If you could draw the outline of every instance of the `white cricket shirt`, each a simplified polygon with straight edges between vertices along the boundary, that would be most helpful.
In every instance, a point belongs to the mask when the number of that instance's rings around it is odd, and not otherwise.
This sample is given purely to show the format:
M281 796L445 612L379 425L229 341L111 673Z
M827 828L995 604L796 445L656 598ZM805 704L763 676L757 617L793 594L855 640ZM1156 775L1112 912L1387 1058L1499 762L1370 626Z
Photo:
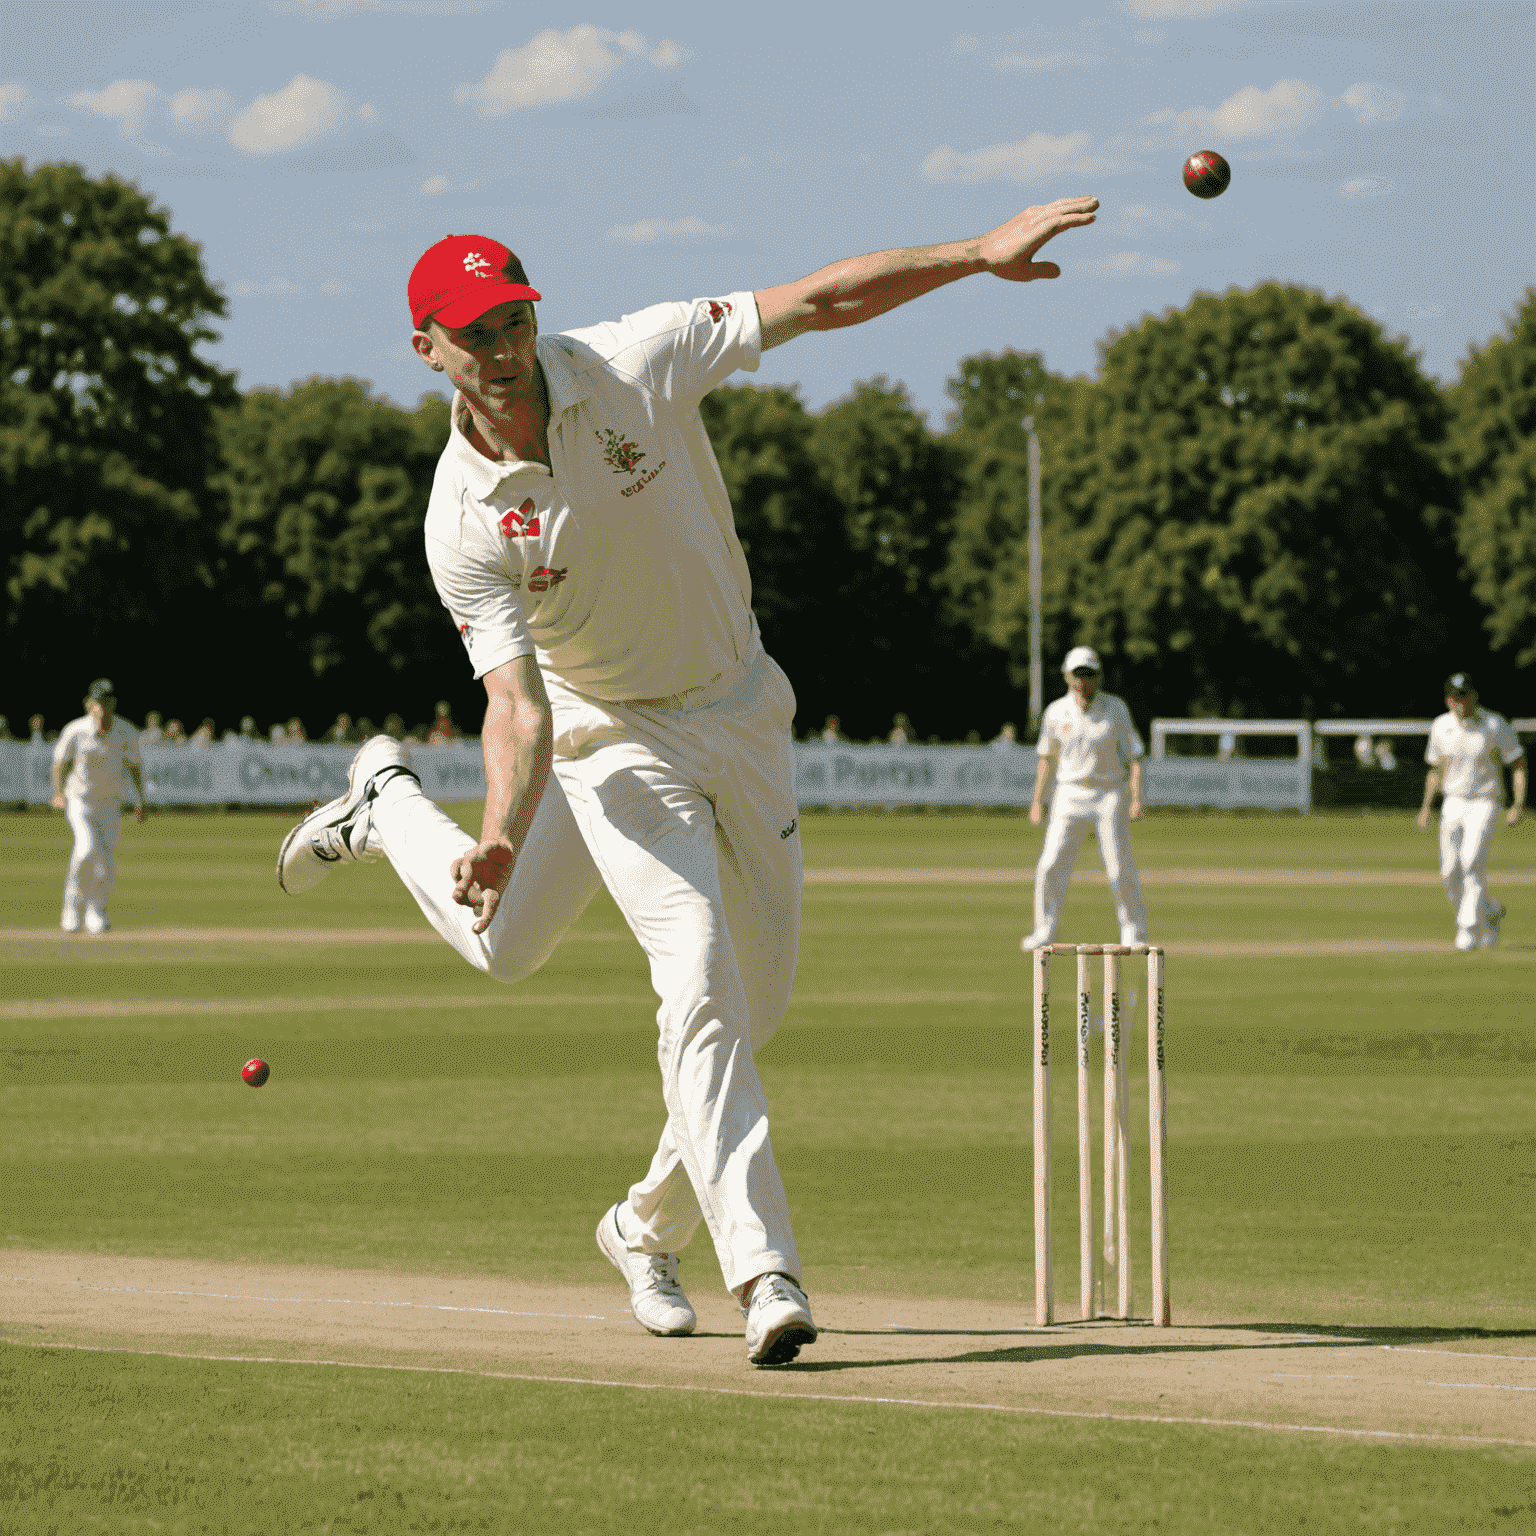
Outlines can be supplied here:
M426 550L437 591L461 633L476 677L527 654L577 692L608 701L661 697L708 684L754 650L750 579L725 487L697 407L702 396L738 369L756 370L760 354L760 320L750 291L719 298L658 305L613 323L538 338L537 353L550 392L550 465L493 462L474 450L457 425L461 401L455 397L451 437L439 461L425 523Z
M91 802L128 799L132 790L123 763L142 764L137 729L115 715L109 732L99 736L92 718L87 714L71 722L62 730L54 746L52 761L56 765L73 764L63 786L66 795Z
M1126 783L1129 763L1143 756L1144 747L1125 704L1119 697L1100 692L1085 712L1071 693L1051 703L1042 714L1039 748L1056 763L1057 784L1086 786L1097 789L1118 789Z
M1449 711L1434 718L1424 759L1431 766L1445 765L1442 793L1448 797L1503 801L1503 775L1494 759L1496 753L1507 766L1522 757L1524 750L1509 722L1496 713L1479 706L1464 723Z

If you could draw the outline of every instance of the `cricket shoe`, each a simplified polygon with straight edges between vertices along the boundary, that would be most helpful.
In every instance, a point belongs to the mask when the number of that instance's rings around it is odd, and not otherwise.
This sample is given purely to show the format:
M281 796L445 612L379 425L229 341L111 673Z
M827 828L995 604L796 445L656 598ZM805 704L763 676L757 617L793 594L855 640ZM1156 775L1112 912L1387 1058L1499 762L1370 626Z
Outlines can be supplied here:
M1485 919L1485 931L1479 941L1480 947L1489 948L1496 947L1500 940L1502 923L1507 914L1507 907L1501 903L1491 903Z
M371 837L373 804L383 784L401 773L419 782L408 748L382 733L365 742L351 762L348 792L308 813L286 836L279 855L277 876L280 887L289 895L301 895L314 887L339 864L378 858L383 851Z
M67 934L74 934L80 931L82 924L81 915L77 912L67 911L62 914L60 926L62 931Z
M1050 939L1031 933L1024 936L1020 942L1021 951L1029 953L1051 943Z
M637 1321L651 1333L660 1336L683 1336L693 1333L697 1323L696 1315L678 1280L678 1256L674 1254L659 1255L630 1251L617 1221L622 1201L605 1213L596 1230L596 1240L601 1250L621 1273L629 1285L631 1309Z
M752 1284L749 1299L743 1310L746 1320L746 1342L751 1363L758 1366L778 1366L793 1362L802 1346L815 1342L819 1333L812 1319L807 1297L796 1281L780 1272L759 1276Z
M87 905L84 914L84 927L86 932L91 935L98 936L110 931L112 925L106 912L101 908Z

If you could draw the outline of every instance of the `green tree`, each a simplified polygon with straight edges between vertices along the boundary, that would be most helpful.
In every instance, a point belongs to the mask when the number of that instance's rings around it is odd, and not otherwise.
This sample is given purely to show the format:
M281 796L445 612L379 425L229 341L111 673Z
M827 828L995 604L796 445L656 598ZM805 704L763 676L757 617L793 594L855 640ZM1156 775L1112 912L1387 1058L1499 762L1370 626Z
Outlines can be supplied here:
M1042 449L1042 509L1053 506L1066 447L1093 388L1087 379L1070 379L1048 372L1040 354L1011 351L964 358L945 388L956 405L949 418L950 437L961 458L963 478L943 580L957 611L976 634L1006 653L1013 650L1019 609L1022 603L1027 632L1028 434L1022 422L1032 418ZM1060 655L1065 648L1057 626L1044 631L1046 656ZM1028 684L1026 655L1012 670L1017 684ZM1060 575L1059 563L1046 569L1053 578Z
M1141 713L1281 713L1408 709L1422 702L1422 669L1441 666L1459 602L1451 524L1455 492L1437 457L1446 426L1443 400L1407 351L1349 305L1299 288L1268 284L1251 291L1199 297L1183 310L1147 320L1104 347L1101 375L1059 449L1062 463L1052 476L1046 530L1047 618L1058 645L1089 642L1114 658L1116 679ZM1022 549L1015 543L997 563L989 632L1023 669L1028 620Z
M1527 289L1524 303L1503 336L1472 352L1448 398L1452 416L1447 457L1462 486L1463 508L1457 532L1459 547L1476 597L1487 611L1484 623L1495 651L1514 649L1517 667L1536 665L1536 289Z
M435 594L422 545L422 528L436 460L448 436L448 403L437 395L425 396L413 413L402 410L357 381L316 378L282 391L256 390L220 418L224 469L219 481L228 505L220 583L244 626L261 633L264 645L242 681L248 695L285 690L267 709L335 709L343 700L357 713L408 707L394 698L406 690L453 693L452 684L467 678L462 650Z
M225 313L225 298L208 282L196 244L171 231L168 211L113 176L96 181L70 163L30 168L16 160L0 163L0 542L5 562L5 642L12 717L35 708L72 709L92 671L154 672L185 645L186 628L206 607L217 505L208 483L217 466L215 411L235 398L232 378L195 350L218 337L208 321ZM123 675L126 705L133 701L132 675ZM24 679L28 697L14 696Z

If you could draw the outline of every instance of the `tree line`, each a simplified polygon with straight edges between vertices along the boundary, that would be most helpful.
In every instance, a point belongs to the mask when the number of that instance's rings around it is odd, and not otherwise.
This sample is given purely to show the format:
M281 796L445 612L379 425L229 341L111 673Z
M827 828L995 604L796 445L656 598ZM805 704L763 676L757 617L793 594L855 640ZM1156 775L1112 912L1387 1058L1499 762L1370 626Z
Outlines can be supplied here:
M1429 714L1445 671L1473 667L1489 700L1517 713L1536 666L1536 291L1448 389L1423 375L1413 354L1346 301L1275 283L1195 300L1105 339L1096 381L1052 374L1037 355L1011 351L962 359L949 383L950 419L934 431L899 384L876 377L818 413L786 387L721 386L702 406L748 556L764 639L796 684L802 732L836 712L852 737L881 736L900 710L921 737L956 739L1025 718L1028 638L1026 415L1042 440L1047 681L1070 644L1094 644L1135 714ZM420 529L449 410L439 395L402 409L355 379L320 379L241 394L232 375L198 355L227 306L190 241L136 187L64 164L35 167L0 164L0 529L6 572L3 714L71 716L90 676L114 675L127 713L307 718L313 730L337 714L429 716L438 697L472 725L484 701L426 571Z

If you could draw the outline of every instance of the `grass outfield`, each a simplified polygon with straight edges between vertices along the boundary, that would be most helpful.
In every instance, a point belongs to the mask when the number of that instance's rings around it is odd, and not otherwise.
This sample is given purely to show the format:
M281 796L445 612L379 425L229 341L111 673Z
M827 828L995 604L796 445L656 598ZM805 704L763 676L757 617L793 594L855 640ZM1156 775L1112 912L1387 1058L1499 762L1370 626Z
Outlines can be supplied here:
M651 996L642 959L609 900L600 896L541 974L514 990L484 980L439 942L288 944L288 928L426 930L387 866L350 870L299 902L281 896L270 873L286 815L160 815L123 831L117 929L269 929L273 936L206 943L7 939L0 1031L0 1242L8 1247L614 1283L590 1229L646 1162L661 1124ZM33 1426L18 1459L38 1472L25 1510L58 1498L57 1529L397 1530L606 1529L595 1495L619 1479L633 1519L671 1510L673 1529L979 1530L1048 1521L1064 1530L1328 1529L1518 1529L1536 1514L1529 1461L1515 1454L1254 1440L1234 1431L1003 1421L835 1405L613 1401L580 1389L356 1372L339 1381L285 1368L10 1350L0 1354L7 1418ZM1536 1337L1530 1274L1536 1158L1536 890L1510 882L1504 945L1456 956L1444 893L1428 885L1149 886L1156 938L1178 941L1409 939L1445 943L1430 953L1254 958L1173 955L1168 966L1172 1287L1176 1316L1306 1327L1471 1330ZM1027 970L1016 941L1026 924L1027 885L810 885L797 1001L761 1063L813 1297L858 1292L1018 1301L1030 1297ZM1143 869L1433 872L1433 844L1403 816L1154 817L1135 833ZM998 868L1030 865L1041 836L1015 817L805 816L810 867ZM68 838L61 817L0 818L0 928L42 928L55 922ZM1055 1113L1058 1305L1075 1294L1075 1090L1070 1055L1058 1054ZM1090 937L1112 932L1107 891L1075 887L1064 932ZM1496 839L1493 878L1532 870L1533 825ZM73 999L139 1005L133 1013L38 1017L36 1006ZM239 1063L257 1053L273 1062L273 1081L256 1094L239 1083ZM719 1282L702 1242L684 1263L695 1292ZM1137 1185L1133 1241L1145 1303L1145 1202ZM1135 1095L1133 1174L1146 1168L1144 1094ZM752 1476L753 1465L795 1458L791 1484ZM109 1414L120 1440L83 1430L92 1414ZM663 1443L654 1488L633 1482ZM704 1496L740 1498L709 1524ZM279 1522L268 1485L291 1498ZM565 1450L551 1471L550 1425Z

